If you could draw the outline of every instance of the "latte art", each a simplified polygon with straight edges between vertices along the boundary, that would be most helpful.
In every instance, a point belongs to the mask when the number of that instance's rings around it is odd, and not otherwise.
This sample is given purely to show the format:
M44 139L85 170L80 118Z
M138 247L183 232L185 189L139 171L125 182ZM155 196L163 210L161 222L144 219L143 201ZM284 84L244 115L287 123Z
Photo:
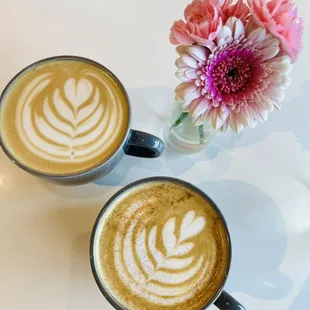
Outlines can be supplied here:
M209 203L203 199L200 195L181 185L160 181L138 186L120 198L108 208L98 231L94 247L98 247L98 252L94 253L95 263L100 279L107 290L121 305L128 309L198 309L207 304L208 300L218 291L227 270L228 252L227 233L220 218Z
M16 117L22 121L17 123L20 136L29 142L26 145L32 153L49 160L69 162L74 161L86 161L96 156L107 148L109 148L109 139L113 141L114 127L110 125L116 122L117 113L111 113L114 107L109 105L113 100L113 93L107 86L104 80L90 72L85 71L84 75L85 77L78 80L71 78L66 80L61 88L47 89L53 82L53 74L46 73L30 82L22 93L18 103ZM96 84L101 83L105 91L104 99ZM32 104L38 98L42 98L42 105L38 105ZM95 84L92 83L92 79L95 79Z
M128 124L128 107L119 87L108 74L94 65L80 61L66 60L68 61L51 61L29 70L14 83L5 98L4 111L8 110L11 118L13 113L15 118L11 120L9 126L13 127L11 132L16 133L21 141L20 145L13 144L12 152L20 153L16 148L26 149L28 156L26 160L31 167L38 158L43 166L44 162L49 163L41 170L46 170L46 166L53 166L53 172L62 172L68 163L73 173L77 171L104 160L118 147L124 137ZM9 148L12 141L10 135L3 137Z
M135 294L148 299L154 304L165 305L172 305L190 299L195 292L194 288L203 278L208 267L206 256L203 251L197 251L198 246L196 237L204 228L207 220L203 217L196 217L195 211L189 211L184 215L179 228L179 237L177 238L175 232L177 230L175 217L170 218L160 230L158 226L153 226L147 234L147 228L137 228L137 224L142 220L145 223L144 215L140 213L138 208L131 218L130 223L126 232L118 232L116 238L114 248L115 265L120 277L126 286L130 287ZM159 250L156 245L159 239L163 246L164 251Z

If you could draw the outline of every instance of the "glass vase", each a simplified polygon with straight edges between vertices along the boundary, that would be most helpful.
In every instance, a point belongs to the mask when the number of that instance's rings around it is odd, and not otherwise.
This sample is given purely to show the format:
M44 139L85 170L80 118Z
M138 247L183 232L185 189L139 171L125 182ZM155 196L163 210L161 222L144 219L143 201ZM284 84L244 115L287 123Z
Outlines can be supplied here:
M167 143L168 144L175 149L180 152L187 153L191 153L198 152L205 148L209 143L218 130L214 129L209 121L205 121L202 125L198 126L193 125L192 117L186 112L182 112L181 107L181 102L175 103L175 108L169 122L166 126L164 135Z

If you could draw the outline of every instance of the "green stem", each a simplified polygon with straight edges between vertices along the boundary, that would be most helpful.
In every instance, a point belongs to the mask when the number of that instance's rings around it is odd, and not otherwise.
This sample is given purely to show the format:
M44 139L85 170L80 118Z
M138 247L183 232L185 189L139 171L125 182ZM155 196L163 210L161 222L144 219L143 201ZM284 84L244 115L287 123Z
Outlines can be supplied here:
M200 144L201 146L204 142L204 126L203 124L199 126L199 130Z
M188 112L182 112L180 116L179 117L175 122L170 128L171 129L179 126L186 117L188 116Z

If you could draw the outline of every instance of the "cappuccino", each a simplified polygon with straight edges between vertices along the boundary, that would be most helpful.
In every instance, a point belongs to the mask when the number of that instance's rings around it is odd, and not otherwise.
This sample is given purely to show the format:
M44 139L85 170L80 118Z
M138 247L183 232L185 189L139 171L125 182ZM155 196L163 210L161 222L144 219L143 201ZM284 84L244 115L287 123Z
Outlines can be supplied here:
M226 278L230 262L230 245L228 233L225 223L213 205L203 196L194 190L180 183L158 180L136 185L128 189L109 204L98 222L95 234L93 238L93 264L99 281L105 292L123 308L132 310L139 309L176 309L180 310L199 309L211 302L214 297L218 294Z
M118 149L122 144L127 134L129 126L129 104L127 98L118 82L108 71L93 62L77 58L60 57L53 59L47 59L32 65L20 73L8 86L2 96L0 121L1 139L6 149L15 160L27 168L40 173L56 175L73 174L88 170L99 165L109 159Z

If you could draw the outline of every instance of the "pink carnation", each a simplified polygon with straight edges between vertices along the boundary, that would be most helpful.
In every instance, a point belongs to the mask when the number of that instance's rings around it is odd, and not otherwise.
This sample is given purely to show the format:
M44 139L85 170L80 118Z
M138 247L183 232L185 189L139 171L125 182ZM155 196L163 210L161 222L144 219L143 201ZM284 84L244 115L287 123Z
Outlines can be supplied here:
M248 0L254 22L259 26L263 26L275 36L279 38L281 42L281 47L285 53L286 53L291 57L292 61L296 61L298 55L301 51L302 47L301 38L302 40L303 21L297 14L297 7L289 0L273 0L269 1L263 0Z
M188 26L184 21L180 20L178 21L176 21L171 29L170 37L170 41L171 43L176 45L180 44L185 45L189 45L195 42L190 36L190 32Z
M250 11L248 6L242 0L238 0L235 4L232 4L236 1L232 0L225 0L221 7L223 22L224 24L231 17L235 17L239 19L244 23L247 21L250 14Z
M184 15L186 22L180 21L175 22L171 29L170 39L171 43L176 45L181 44L191 44L187 42L197 43L205 46L210 47L214 46L213 40L216 38L222 26L222 19L217 7L220 5L219 0L195 0L186 7Z
M180 20L175 22L171 29L170 40L172 44L179 45L187 45L195 43L211 48L215 46L213 42L221 30L223 24L227 21L229 17L234 16L236 17L245 23L247 20L250 12L248 6L241 0L234 4L234 0L195 0L187 6L184 13L185 21Z

